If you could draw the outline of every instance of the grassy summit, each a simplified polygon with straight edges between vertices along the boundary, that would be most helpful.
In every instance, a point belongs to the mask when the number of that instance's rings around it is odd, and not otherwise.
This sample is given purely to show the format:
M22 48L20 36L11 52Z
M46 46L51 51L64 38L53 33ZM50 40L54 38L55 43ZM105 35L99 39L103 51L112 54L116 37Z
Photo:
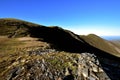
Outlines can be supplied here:
M3 19L0 19L0 35L1 35L5 36L3 35L10 37L20 37L21 35L21 37L29 35L28 31L28 27L35 27L39 26L36 24L21 20L17 19L7 18Z

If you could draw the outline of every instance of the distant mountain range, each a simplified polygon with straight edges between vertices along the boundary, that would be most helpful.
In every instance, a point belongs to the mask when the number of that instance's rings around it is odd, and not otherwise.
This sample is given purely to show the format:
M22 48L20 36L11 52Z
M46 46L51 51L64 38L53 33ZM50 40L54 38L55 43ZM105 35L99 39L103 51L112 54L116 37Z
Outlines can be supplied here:
M31 65L35 62L30 62L30 66L29 63L28 64L29 60L35 60L39 61L38 59L43 62L42 63L40 69L43 69L42 66L50 65L54 68L52 65L55 63L56 63L57 68L61 70L61 69L60 65L58 68L58 64L61 64L65 69L67 65L69 64L62 65L59 61L57 55L51 54L56 57L55 58L55 61L52 61L54 58L52 58L51 62L51 64L45 64L45 60L47 61L48 57L49 58L51 57L43 56L38 58L37 54L60 53L64 51L66 54L64 54L58 56L60 57L66 60L68 57L64 58L66 57L64 55L68 56L67 55L67 53L70 53L71 56L70 57L72 58L76 58L76 55L71 55L72 54L77 54L86 53L90 53L85 55L90 56L92 56L93 53L98 58L92 57L99 60L101 64L104 68L103 69L109 77L111 79L115 79L115 78L112 73L112 72L115 73L117 73L112 71L106 69L106 65L110 65L109 69L112 68L114 68L119 69L120 67L117 66L117 67L113 65L108 63L109 62L113 63L114 65L114 61L117 65L120 65L120 64L118 64L120 60L120 44L119 38L113 38L118 40L114 41L107 41L112 39L110 38L105 37L105 39L104 39L94 34L84 35L78 35L68 30L63 29L57 26L46 26L33 23L17 19L7 18L3 18L5 19L0 19L0 54L1 58L0 63L0 77L4 78L3 76L9 75L9 77L7 77L7 80L11 80L14 79L16 80L20 78L18 77L17 79L17 77L25 73L19 73L13 71L13 73L9 74L9 73L17 63L16 61L20 60L22 58L24 63L26 64L20 63L18 64L20 64L18 69L16 70L19 72L19 68L25 65L29 66L28 68L35 68L31 66L34 66L39 64L37 63L33 65ZM73 65L74 64L71 64L79 60L72 59L73 62L68 63L72 66L72 69L76 69L76 67L73 67ZM69 72L70 76L71 75L73 74L69 71L71 70L67 68ZM26 58L26 53L29 53L28 58ZM116 78L119 78L118 80L120 79L120 77L116 74ZM60 76L64 75L62 71ZM32 76L37 78L38 75L34 74L37 76ZM29 73L29 71L28 70L29 75L31 76L33 75ZM53 78L51 79L44 79L47 80L52 80ZM27 80L32 80L29 76L29 79ZM82 55L87 59L84 54ZM33 56L36 58L31 58ZM33 54L34 52L34 55L29 55L32 54ZM19 55L20 56L22 57L20 59ZM74 65L77 65L76 62ZM85 75L84 78L83 80L85 80ZM59 80L61 80L63 78L59 79ZM98 79L96 80L100 80L102 79ZM39 48L39 51L35 51L38 50ZM88 76L86 79L89 78ZM22 53L23 56L21 56ZM23 60L25 59L27 59L27 60ZM39 78L38 78L39 80L41 79ZM92 62L91 58L90 59ZM50 61L49 59L48 62ZM43 72L42 75L44 72L43 70ZM48 73L51 74L53 73ZM58 80L58 79L54 79L57 80ZM14 58L13 56L14 54ZM109 75L108 73L109 71Z
M120 36L100 36L103 38L107 40L120 40Z

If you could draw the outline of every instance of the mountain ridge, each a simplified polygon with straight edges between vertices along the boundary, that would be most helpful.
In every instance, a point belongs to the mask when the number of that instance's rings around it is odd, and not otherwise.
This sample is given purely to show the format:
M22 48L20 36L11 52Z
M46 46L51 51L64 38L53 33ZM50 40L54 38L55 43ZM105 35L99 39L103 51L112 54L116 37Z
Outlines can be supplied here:
M62 48L64 51L64 49L68 51L69 51L69 50L74 52L76 50L76 52L79 52L80 48L81 48L82 52L88 51L85 49L92 46L101 50L112 54L113 55L120 54L119 52L118 52L108 44L109 42L93 34L91 34L87 36L78 36L78 35L73 33L73 32L66 30L63 29L57 26L48 27L41 25L35 24L21 20L17 19L0 19L0 28L2 28L4 29L0 31L0 35L2 35L2 34L6 36L7 34L9 38L10 37L20 37L18 36L22 37L29 36L38 38L42 38L46 41L51 43L57 45L58 48ZM4 25L4 28L1 26ZM10 29L13 28L15 29ZM64 48L62 47L65 46ZM75 49L75 50L71 50L74 49ZM81 47L79 46L81 45ZM6 33L7 32L9 33ZM70 46L72 47L69 47Z
M38 80L44 79L47 80L54 80L52 79L58 80L58 79L63 80L67 80L67 78L71 77L75 79L84 79L82 80L88 79L91 77L98 80L101 79L100 74L96 74L102 72L102 75L109 80L109 78L115 80L113 79L119 80L119 69L119 63L120 59L119 55L116 55L114 51L113 46L109 45L109 42L103 39L96 35L92 34L85 36L82 35L80 36L68 30L66 30L57 26L53 26L49 27L41 25L35 24L21 20L17 19L0 19L0 45L1 58L0 62L1 66L0 67L0 73L1 71L0 77L3 77L4 80L5 76L8 80L15 79L15 80L22 79L26 79L30 80L34 78L34 77ZM23 73L26 77L27 78L21 77L20 79L20 77ZM41 74L45 77L40 76L35 73ZM89 72L89 70L90 69L93 71ZM110 61L113 64L109 64ZM81 68L83 68L83 71L81 71ZM114 74L116 74L116 77L114 77ZM57 79L55 79L54 75L55 77L56 75ZM24 74L27 72L28 75ZM80 64L84 66L82 66L78 65ZM87 75L90 73L92 75ZM38 71L42 70L42 72ZM108 47L107 49L105 48ZM93 62L95 63L90 63Z

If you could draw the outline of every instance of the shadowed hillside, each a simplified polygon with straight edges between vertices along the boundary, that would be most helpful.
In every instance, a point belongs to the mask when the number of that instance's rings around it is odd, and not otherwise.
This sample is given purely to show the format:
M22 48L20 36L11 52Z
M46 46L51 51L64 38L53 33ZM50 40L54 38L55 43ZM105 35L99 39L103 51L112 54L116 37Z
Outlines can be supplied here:
M13 19L0 19L0 29L3 29L1 30L0 31L0 35L2 35L10 37L21 37L30 36L38 38L42 38L43 40L48 42L52 44L53 46L54 44L54 47L61 49L61 48L67 51L78 51L76 52L81 51L78 49L81 49L83 53L83 51L87 51L85 50L86 48L84 47L88 47L83 45L85 45L83 41L79 40L78 40L75 38L73 38L77 36L76 35L69 31L65 30L61 29L63 28L56 27L52 26L54 27L47 27L39 25L34 24L24 21Z
M64 50L65 51L79 53L83 52L87 52L94 53L100 57L100 56L103 57L109 58L112 59L120 59L112 55L115 55L117 51L108 44L107 41L104 40L100 38L95 36L95 35L88 39L82 38L84 37L79 37L79 36L69 31L62 29L58 27L51 27L53 28L44 27L38 28L40 27L33 28L33 26L30 30L31 36L34 37L43 38L43 40L48 42L52 44L54 47L60 50ZM89 41L91 41L95 44L89 44ZM103 44L104 45L100 45L99 43ZM96 38L98 39L94 40ZM92 38L93 37L93 40ZM98 43L98 46L97 44ZM103 47L104 46L106 47Z
M55 27L50 28L46 27L44 27L38 28L40 27L35 28L31 27L33 28L30 28L30 32L32 37L34 37L43 38L45 42L46 41L50 43L54 45L53 46L61 50L67 51L70 52L85 52L88 46L84 41L79 39L75 34L69 31L65 30L61 29L63 28Z

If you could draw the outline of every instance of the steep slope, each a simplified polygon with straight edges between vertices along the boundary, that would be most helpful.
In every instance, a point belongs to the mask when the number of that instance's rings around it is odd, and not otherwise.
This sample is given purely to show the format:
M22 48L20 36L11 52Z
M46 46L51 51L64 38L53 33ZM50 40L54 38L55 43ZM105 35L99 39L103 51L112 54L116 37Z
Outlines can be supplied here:
M120 40L111 40L113 41L109 41L118 47L120 50Z
M111 46L113 46L116 50L117 51L120 53L120 40L112 40L114 41L109 41ZM117 54L116 53L116 55L117 55ZM118 55L119 57L119 54Z

